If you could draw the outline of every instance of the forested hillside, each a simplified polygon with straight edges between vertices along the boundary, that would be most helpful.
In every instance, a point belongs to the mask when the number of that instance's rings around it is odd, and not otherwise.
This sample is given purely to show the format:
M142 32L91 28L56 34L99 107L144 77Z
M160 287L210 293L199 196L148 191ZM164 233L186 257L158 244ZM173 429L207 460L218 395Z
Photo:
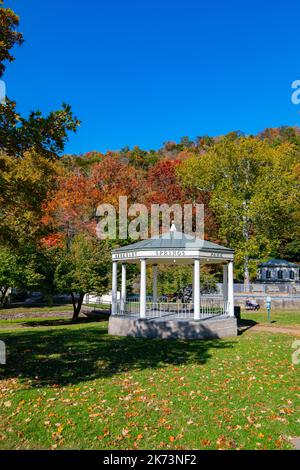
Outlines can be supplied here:
M50 299L54 292L80 293L79 304L74 306L74 317L78 316L83 295L92 290L102 293L108 290L110 282L110 249L119 243L118 237L113 240L99 240L96 236L96 208L101 203L112 203L118 210L119 196L128 196L128 203L154 204L193 203L205 204L205 237L212 241L227 245L235 250L235 277L240 281L255 278L257 263L269 257L284 258L300 262L299 220L300 216L299 196L300 160L300 129L284 126L274 129L266 129L257 135L251 136L235 131L223 136L200 135L194 139L184 136L179 143L168 141L159 149L124 148L103 153L93 150L82 155L65 155L64 151L70 132L75 132L80 123L68 104L63 103L60 109L52 111L46 115L39 111L33 111L27 116L20 116L17 103L8 97L0 107L0 303L4 302L9 287L14 286L31 290L42 290ZM0 75L4 73L7 62L13 62L13 47L23 44L23 35L18 31L19 19L15 12L1 5L0 21L3 38L0 47ZM176 287L177 282L175 273L174 278L162 277L171 290ZM215 274L208 267L207 276ZM137 275L133 268L132 276ZM180 278L186 274L178 273Z

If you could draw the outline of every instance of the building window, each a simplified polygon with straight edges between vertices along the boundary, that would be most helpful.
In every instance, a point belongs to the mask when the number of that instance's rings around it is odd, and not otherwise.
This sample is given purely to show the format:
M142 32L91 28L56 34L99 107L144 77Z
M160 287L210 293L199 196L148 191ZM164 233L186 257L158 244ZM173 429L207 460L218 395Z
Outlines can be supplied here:
M294 280L295 276L295 274L293 270L290 270L290 279L293 280Z
M283 271L281 270L279 270L277 274L279 280L282 280L283 278Z
M271 277L271 271L270 270L266 270L266 279L270 279Z

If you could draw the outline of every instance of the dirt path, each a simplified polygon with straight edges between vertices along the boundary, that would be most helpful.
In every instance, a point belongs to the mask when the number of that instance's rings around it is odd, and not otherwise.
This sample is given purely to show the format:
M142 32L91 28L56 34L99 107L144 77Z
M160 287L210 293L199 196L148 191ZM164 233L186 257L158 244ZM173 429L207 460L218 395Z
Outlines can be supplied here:
M5 313L5 309L0 314L0 320L12 320L16 319L37 318L64 318L68 317L71 318L72 316L72 311L51 311L45 312L41 311L33 312L27 312L25 311L9 313Z
M26 322L26 320L33 320L37 318L41 318L47 321L47 319L56 319L52 321L59 325L60 321L61 323L66 322L72 318L72 311L65 311L61 311L43 312L28 312L24 311L20 312L7 313L6 314L4 310L3 313L0 313L0 321L7 320L7 324L0 322L0 330L17 329L35 326L39 326L38 322L34 324L30 324L30 322ZM11 322L8 320L19 320L19 322ZM47 322L45 324L40 326L47 326ZM21 321L24 320L24 323Z
M248 329L250 330L247 331L253 332L257 332L261 331L264 332L279 333L292 335L296 336L300 336L300 328L296 326L295 327L291 326L286 326L288 327L282 326L278 327L280 326L262 325L258 324Z

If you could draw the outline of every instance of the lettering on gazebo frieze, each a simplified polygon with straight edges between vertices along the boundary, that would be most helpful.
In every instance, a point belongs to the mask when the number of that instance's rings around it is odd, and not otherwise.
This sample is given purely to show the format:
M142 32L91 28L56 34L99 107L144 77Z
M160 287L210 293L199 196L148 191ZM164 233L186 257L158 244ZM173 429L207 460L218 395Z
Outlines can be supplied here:
M186 255L186 252L183 250L161 250L155 252L155 256L159 256L159 257L163 256L172 257L176 256L177 257L181 257Z
M135 258L137 256L136 252L126 252L122 253L117 253L113 255L113 259L122 259Z
M210 252L210 257L217 257L222 258L224 255L221 253L212 252L211 254Z
M213 259L218 258L222 258L231 259L233 256L227 253L209 252L203 252L196 250L175 250L162 250L140 251L131 251L116 253L113 254L113 260L132 259L136 259L145 257L148 258L189 258L189 257L193 258L196 256L202 258L209 258Z

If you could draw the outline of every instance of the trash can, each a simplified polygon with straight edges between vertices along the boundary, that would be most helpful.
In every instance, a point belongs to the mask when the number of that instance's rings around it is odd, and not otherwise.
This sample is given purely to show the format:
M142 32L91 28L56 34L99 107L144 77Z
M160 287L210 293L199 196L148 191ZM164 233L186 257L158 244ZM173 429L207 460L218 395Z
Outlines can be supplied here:
M234 316L238 319L236 320L240 320L241 318L241 307L239 306L234 306Z

